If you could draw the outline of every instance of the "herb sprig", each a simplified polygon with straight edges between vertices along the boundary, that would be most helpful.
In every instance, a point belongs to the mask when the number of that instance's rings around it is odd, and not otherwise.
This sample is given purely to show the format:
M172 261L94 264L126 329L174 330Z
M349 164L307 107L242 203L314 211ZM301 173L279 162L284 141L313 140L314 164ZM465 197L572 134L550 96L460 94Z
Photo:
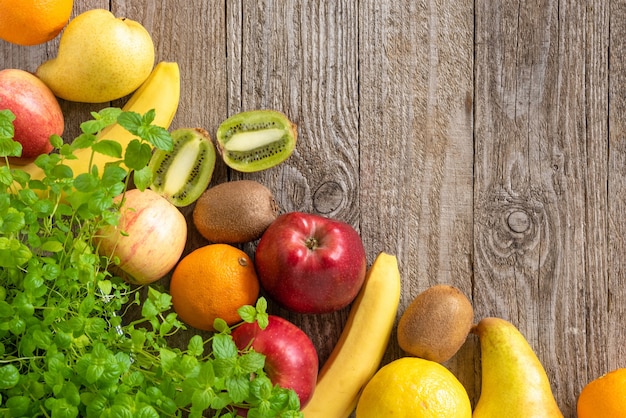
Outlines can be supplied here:
M172 346L168 338L185 327L172 310L170 294L155 285L149 286L145 297L140 296L139 287L133 287L111 272L109 267L114 261L98 254L92 239L103 226L117 224L120 212L112 198L128 190L131 176L134 186L144 190L153 178L147 165L153 148L170 149L171 138L165 129L152 125L154 111L143 115L114 108L107 108L92 114L93 119L81 124L81 134L69 145L56 135L51 140L57 152L38 157L35 164L44 170L45 178L32 181L26 172L11 166L9 157L21 155L21 146L13 140L13 115L7 110L0 111L0 155L5 164L0 167L0 417L7 417L199 417L236 417L238 411L246 410L249 418L302 417L296 392L273 385L264 371L265 357L260 353L238 350L230 335L232 330L224 321L216 320L217 332L205 340L199 335L192 336L184 348ZM64 162L75 157L77 149L91 149L91 159L98 152L118 159L100 172L94 164L92 172L75 175ZM99 136L105 128L117 122L135 136L124 153L119 143ZM243 306L239 312L244 321L267 325L266 301L261 297L255 306ZM127 319L124 314L132 304L139 306L140 315Z

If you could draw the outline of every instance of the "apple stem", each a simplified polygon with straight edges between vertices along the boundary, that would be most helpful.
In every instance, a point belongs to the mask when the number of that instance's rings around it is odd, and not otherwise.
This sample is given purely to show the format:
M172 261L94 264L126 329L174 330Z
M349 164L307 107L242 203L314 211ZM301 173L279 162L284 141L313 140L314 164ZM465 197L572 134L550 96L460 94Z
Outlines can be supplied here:
M315 250L318 246L318 241L317 239L313 237L309 237L305 242L306 247L311 250Z

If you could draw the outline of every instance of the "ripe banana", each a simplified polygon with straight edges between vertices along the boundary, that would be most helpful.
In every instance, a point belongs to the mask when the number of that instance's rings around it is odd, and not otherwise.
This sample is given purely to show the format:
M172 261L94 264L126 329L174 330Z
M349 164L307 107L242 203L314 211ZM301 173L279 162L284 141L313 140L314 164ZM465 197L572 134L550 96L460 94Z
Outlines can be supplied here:
M155 119L152 124L168 129L177 111L180 97L180 75L178 63L162 61L157 64L143 84L136 90L124 106L122 110L135 112L142 115L151 109L155 109ZM135 136L116 123L106 128L100 133L99 137L117 141L122 146L123 152ZM90 172L91 149L78 149L75 153L78 159L66 159L63 163L73 170L74 175ZM44 172L32 162L28 164L19 166L19 169L29 173L32 179L41 180L44 176ZM100 173L102 172L106 163L116 159L96 152L93 157L91 164L97 166Z
M340 337L330 356L320 371L316 387L312 398L302 409L305 418L347 418L355 408L361 391L378 369L388 344L398 309L400 294L400 275L396 257L383 252L378 255L367 274L364 284L352 307L347 321Z

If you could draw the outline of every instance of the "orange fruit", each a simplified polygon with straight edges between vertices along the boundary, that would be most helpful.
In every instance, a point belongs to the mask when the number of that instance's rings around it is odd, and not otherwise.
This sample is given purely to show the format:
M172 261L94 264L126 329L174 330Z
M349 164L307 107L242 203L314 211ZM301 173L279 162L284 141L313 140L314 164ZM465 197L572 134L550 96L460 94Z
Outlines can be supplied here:
M626 368L618 368L603 375L591 381L584 387L579 395L577 405L577 410L578 418L609 418L626 417Z
M41 44L55 38L68 23L73 7L73 0L0 0L0 38L12 43L25 46Z
M193 251L182 258L172 273L169 290L172 298L173 307L179 318L188 325L201 330L214 331L213 324L216 318L222 319L231 326L241 320L237 310L244 305L253 305L259 296L260 286L253 263L246 253L236 247L226 244L209 244Z
M438 362L415 357L403 357L389 363L378 370L362 391L356 409L356 418L383 418L388 417L405 418L471 418L472 414L470 399L464 387L452 372Z

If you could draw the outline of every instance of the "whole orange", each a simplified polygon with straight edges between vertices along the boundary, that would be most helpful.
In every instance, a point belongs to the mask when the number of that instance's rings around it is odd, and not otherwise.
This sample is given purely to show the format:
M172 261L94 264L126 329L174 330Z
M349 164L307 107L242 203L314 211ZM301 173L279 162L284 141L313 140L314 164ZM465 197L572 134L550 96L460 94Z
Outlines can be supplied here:
M260 287L253 262L245 252L233 246L226 244L209 244L193 251L182 258L172 273L169 291L172 298L173 307L179 318L188 325L201 330L214 331L213 324L216 318L222 319L231 326L241 320L237 310L244 305L254 305L259 295Z
M577 410L578 418L618 418L626 417L626 368L618 368L603 375L591 381L584 387L579 395L577 405Z
M67 24L70 18L73 7L73 0L0 0L0 38L12 43L25 46L41 44L55 38Z

